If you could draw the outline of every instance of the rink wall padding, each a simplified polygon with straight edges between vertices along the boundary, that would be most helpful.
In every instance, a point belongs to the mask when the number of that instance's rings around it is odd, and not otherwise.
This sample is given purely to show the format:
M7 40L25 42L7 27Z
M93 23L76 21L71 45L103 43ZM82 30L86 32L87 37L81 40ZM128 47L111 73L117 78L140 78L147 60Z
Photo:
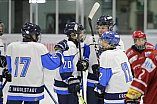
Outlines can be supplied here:
M50 53L54 53L54 47L56 43L64 39L67 39L67 36L63 34L57 34L59 35L51 34L42 34L41 37L41 43L45 45L49 51ZM22 41L22 35L20 34L4 34L4 35L0 37L4 42L5 48L5 53L6 51L6 46L12 42L18 41ZM135 44L133 42L132 35L122 35L120 37L121 39L124 43L125 50L126 50L131 47L131 45ZM157 43L157 36L147 36L147 41L155 46ZM88 34L86 39L88 39L88 37L92 36Z

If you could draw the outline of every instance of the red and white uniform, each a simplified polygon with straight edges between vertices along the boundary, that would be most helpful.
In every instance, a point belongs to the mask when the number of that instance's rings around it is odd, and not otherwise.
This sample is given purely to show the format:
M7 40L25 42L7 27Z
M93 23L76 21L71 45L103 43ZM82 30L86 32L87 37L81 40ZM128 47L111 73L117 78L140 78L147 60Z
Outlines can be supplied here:
M129 99L137 99L142 95L144 94L143 103L146 104L156 104L157 102L157 50L155 50L146 58L145 62L142 65L140 69L138 74L135 77L132 83L126 96L126 100Z
M134 46L136 45L134 45L126 51L126 54L128 58L131 68L136 76L139 71L140 66L143 64L147 56L154 50L155 50L154 46L151 44L147 42L147 43L144 50L139 50Z

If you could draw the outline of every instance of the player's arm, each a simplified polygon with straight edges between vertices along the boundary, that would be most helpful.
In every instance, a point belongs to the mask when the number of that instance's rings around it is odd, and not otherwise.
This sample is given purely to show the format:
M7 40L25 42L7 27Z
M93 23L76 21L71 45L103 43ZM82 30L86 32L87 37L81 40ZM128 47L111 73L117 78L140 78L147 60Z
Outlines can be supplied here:
M43 67L44 67L50 70L53 70L57 68L63 64L64 60L64 56L62 52L61 51L57 51L56 53L51 55L50 53L45 54L47 55L42 55L41 58Z
M105 69L101 67L99 69L100 72L99 77L99 82L95 87L94 92L95 90L95 96L99 98L103 98L104 96L105 88L107 85L109 81L112 76L113 75L112 70L111 68Z
M41 58L43 67L47 68L48 69L53 70L60 66L64 63L64 57L63 52L68 50L69 48L68 43L67 45L67 40L63 40L61 41L55 45L54 50L55 48L56 53L51 55L50 53L45 54L47 55L42 55Z

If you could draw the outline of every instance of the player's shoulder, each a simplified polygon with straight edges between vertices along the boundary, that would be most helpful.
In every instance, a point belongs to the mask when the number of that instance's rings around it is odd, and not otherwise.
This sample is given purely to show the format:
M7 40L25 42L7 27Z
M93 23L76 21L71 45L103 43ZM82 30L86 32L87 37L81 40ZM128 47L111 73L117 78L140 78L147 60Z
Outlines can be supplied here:
M146 47L146 49L150 49L155 50L154 44L153 46L151 43L147 42Z
M21 42L12 42L8 44L8 47L15 46L19 44Z
M127 57L128 57L133 54L134 54L134 49L133 49L130 47L126 52Z
M101 55L102 56L109 57L113 56L114 52L114 50L105 50L107 51L103 51Z

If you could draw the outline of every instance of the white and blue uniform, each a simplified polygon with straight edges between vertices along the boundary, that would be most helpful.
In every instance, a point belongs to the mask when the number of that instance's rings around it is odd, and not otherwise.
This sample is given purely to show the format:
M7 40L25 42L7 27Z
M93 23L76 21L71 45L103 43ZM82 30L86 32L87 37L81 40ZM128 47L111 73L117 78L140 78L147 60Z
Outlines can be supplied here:
M89 62L88 72L87 81L87 86L93 87L94 89L94 84L97 83L98 83L98 76L97 78L96 74L94 74L92 69L92 65L97 64L98 64L98 62L95 50L95 46L94 45L92 35L87 41L87 45L90 45L90 49ZM97 34L95 37L96 44L99 44L98 43L98 39L99 37ZM97 49L98 47L98 45L97 45Z
M125 53L120 49L114 49L112 50L107 50L102 53L100 57L100 66L99 70L100 72L99 77L99 81L100 85L104 86L105 88L104 100L105 104L124 104L124 102L125 96L128 90L132 80L132 75L129 62L128 63L128 59Z
M69 78L74 77L74 78L78 78L78 73L76 65L79 59L79 50L74 43L75 42L69 41L67 43L69 47L69 50L63 52L64 56L64 64L60 66L58 70L57 69L55 76L56 74L54 81L54 92L56 92L58 94L67 95L71 93L68 93L68 86L67 82Z
M7 100L14 100L33 101L38 101L44 98L44 67L50 70L53 70L60 66L64 61L63 55L62 52L59 51L52 55L49 53L47 49L43 44L34 42L14 42L8 45L6 55L8 67L9 72L12 74L12 81L10 84L8 93Z

